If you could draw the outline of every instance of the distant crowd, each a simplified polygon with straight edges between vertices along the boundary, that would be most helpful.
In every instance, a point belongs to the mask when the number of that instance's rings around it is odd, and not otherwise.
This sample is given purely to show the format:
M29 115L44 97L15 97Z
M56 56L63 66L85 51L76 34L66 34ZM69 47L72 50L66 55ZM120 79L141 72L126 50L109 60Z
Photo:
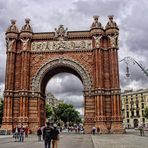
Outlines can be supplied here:
M23 127L23 125L19 126L15 126L17 127L13 128L12 133L13 133L13 137L15 140L15 142L19 141L17 142L23 142L24 141L24 137L28 137L29 132L29 128L27 127Z

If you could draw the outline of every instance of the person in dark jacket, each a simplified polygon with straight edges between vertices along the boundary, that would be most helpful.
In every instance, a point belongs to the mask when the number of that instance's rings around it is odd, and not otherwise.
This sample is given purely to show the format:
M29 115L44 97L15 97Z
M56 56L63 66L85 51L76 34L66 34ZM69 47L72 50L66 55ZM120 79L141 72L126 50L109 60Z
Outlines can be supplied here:
M20 141L19 139L20 142L24 142L24 134L25 130L22 124L19 130L19 137Z
M46 123L47 125L43 130L43 138L45 146L45 148L50 148L50 146L52 138L52 130L53 132L52 124L48 122Z
M40 126L39 129L37 131L38 141L41 141L42 131Z
M59 136L59 130L57 129L57 125L55 124L53 125L53 129L52 134L53 132L52 137L52 148L58 148L58 144Z

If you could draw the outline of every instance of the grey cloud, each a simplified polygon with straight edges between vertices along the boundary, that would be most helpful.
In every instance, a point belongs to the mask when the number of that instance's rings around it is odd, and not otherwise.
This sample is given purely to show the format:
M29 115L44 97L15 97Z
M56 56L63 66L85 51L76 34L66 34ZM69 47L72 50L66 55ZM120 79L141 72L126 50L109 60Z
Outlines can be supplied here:
M56 98L64 100L65 103L68 103L74 105L74 107L79 108L83 107L83 103L84 99L83 94L83 87L81 81L75 76L71 74L63 73L57 75L51 79L51 83L49 80L46 90L47 89L46 91L48 92L49 91L53 93Z
M54 93L60 94L63 93L67 93L67 92L72 94L73 93L79 93L83 91L83 86L80 80L75 76L71 74L65 73L61 73L63 74L56 75L52 80L51 78L51 82L50 80L47 85L47 89Z
M128 36L126 37L126 41L125 43L128 47L130 51L135 52L138 54L142 54L144 56L148 56L148 52L147 47L148 49L148 43L147 38L148 40L148 35L146 31L147 29L148 31L148 15L146 15L147 13L148 6L148 2L147 0L146 0L139 1L134 1L132 6L131 13L131 14L127 16L123 21L122 19L122 27L125 32L128 32Z
M65 103L72 104L74 107L79 108L83 107L84 105L83 106L84 100L84 98L82 93L78 95L75 94L71 95L66 94L62 94L58 96L57 94L57 96L60 100L64 100Z
M80 1L75 2L75 7L76 11L77 11L88 16L96 15L100 15L101 17L104 16L106 17L108 15L113 14L117 16L119 16L121 11L123 11L129 3L130 2L126 0L122 1L112 0L108 1L102 0L84 1L80 0Z

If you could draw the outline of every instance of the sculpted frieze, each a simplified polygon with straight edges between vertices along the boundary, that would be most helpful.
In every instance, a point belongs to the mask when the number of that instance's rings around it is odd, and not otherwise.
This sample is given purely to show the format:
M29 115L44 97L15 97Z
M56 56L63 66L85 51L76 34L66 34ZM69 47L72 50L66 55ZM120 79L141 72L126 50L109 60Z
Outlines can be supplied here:
M88 50L92 49L92 42L91 40L87 40L73 41L67 41L62 40L58 41L44 41L36 42L32 42L31 47L31 51L40 51L38 52L45 51L53 51L51 50L55 51L54 50L58 51L59 50L86 50L84 49Z

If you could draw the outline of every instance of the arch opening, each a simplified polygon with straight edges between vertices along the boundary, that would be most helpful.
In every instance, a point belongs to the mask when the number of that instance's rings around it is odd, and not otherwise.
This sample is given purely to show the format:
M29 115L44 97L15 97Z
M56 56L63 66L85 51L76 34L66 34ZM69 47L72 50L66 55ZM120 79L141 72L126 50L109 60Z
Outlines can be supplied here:
M56 75L60 73L67 73L72 74L78 78L82 83L83 85L83 81L79 73L73 69L69 67L63 66L58 66L54 68L53 68L46 73L45 74L42 80L41 81L40 88L42 89L40 90L43 95L45 96L47 94L45 93L47 84L50 80L51 79Z
M83 90L84 88L81 80L75 75L69 72L61 72L50 78L46 86L46 103L47 103L54 106L58 106L58 104L63 103L70 104L74 106L75 110L77 110L80 114L82 118L84 115L84 99Z
M69 72L73 74L79 78L81 80L84 87L84 90L90 90L92 87L92 80L90 76L88 71L77 61L72 60L74 59L56 58L58 59L50 60L41 67L37 72L33 78L31 83L33 93L34 92L39 92L45 95L45 88L49 79L56 74L60 73L61 72Z

